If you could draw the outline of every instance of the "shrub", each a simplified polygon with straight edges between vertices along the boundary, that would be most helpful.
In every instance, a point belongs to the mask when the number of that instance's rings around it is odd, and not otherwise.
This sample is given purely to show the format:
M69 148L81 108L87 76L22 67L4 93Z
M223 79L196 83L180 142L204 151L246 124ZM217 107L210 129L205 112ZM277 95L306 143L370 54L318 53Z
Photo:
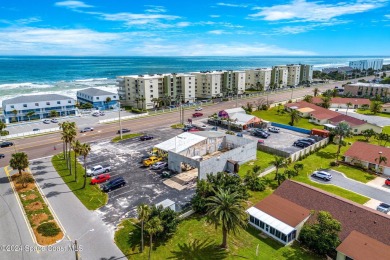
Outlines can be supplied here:
M58 227L55 223L51 222L46 222L48 223L44 223L38 226L37 231L44 236L48 237L52 237L55 236L61 232L60 228L58 228Z
M223 98L222 101L229 101L229 99L227 98Z
M225 133L230 135L234 135L236 134L232 131L227 131Z
M34 179L33 178L30 174L25 173L18 176L16 181L18 184L22 184L23 188L24 187L28 186L26 184L30 183L34 183Z
M265 104L263 104L261 108L263 110L268 110L269 109L269 105Z
M339 163L335 161L331 161L333 162L330 162L330 166L338 166L339 164Z
M0 132L0 136L4 136L9 135L9 131L5 130L3 130Z

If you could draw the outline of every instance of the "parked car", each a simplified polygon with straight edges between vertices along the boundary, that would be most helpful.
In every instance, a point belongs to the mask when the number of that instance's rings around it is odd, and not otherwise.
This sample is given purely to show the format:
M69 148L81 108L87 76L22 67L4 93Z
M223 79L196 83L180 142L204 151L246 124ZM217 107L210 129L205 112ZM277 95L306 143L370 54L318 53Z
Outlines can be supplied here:
M162 160L163 159L162 157L152 156L147 159L143 161L143 165L148 167L149 166L153 165L153 164Z
M280 129L275 127L269 127L268 130L273 133L279 133L280 131Z
M312 138L301 138L303 139L298 139L298 141L301 141L306 142L312 144L316 143L316 140Z
M127 133L131 131L131 130L126 128L122 128L122 134L125 133ZM120 134L121 132L121 130L119 130L118 129L117 134Z
M107 173L111 171L111 166L107 165L97 165L87 170L87 176L95 176L103 173Z
M140 139L141 141L150 140L154 138L153 136L148 135L144 135L140 137Z
M157 170L162 169L166 167L167 167L167 163L165 162L158 162L154 164L151 166L152 169Z
M259 139L258 142L260 144L264 144L264 140Z
M243 137L243 134L241 133L237 133L237 137Z
M41 129L37 128L35 128L33 129L34 133L35 131L39 131Z
M203 125L199 127L202 129L206 129L208 127L205 125Z
M0 159L5 158L5 154L0 154Z
M194 117L199 117L203 116L203 113L197 112L191 115Z
M305 148L311 145L312 144L302 141L295 141L293 144L293 146L302 147L300 148Z
M174 175L174 173L168 170L164 171L161 172L161 177L164 178L168 178Z
M140 163L143 163L143 161L150 158L150 156L148 155L143 155L140 159Z
M48 119L44 119L43 122L45 124L49 124L52 122Z
M92 176L90 184L95 185L93 184L98 184L103 183L109 180L111 177L109 173L105 174L101 174L93 177Z
M385 185L386 185L390 186L390 178L387 178L385 181Z
M378 205L376 209L377 210L386 214L389 212L390 212L390 205L385 203L382 203Z
M329 181L332 179L332 175L330 173L323 171L314 171L312 175L314 177Z
M197 111L202 111L202 107L198 107L194 110Z
M100 113L98 112L94 112L93 111L92 116L99 117L100 115Z
M100 113L99 111L99 116L104 116L105 114L105 113L101 111Z
M82 129L81 128L80 133L82 133L91 131L95 130L91 127L86 127Z
M190 125L186 125L183 129L184 132L189 131L191 129L195 129L196 127L197 126Z
M195 132L200 131L200 130L196 128L192 128L187 131L189 132Z
M266 131L262 129L257 128L253 130L256 132L258 132L262 133L268 137L269 136L271 135Z
M116 189L120 187L122 187L126 185L126 182L123 177L118 177L114 179L112 179L106 183L102 185L102 189L104 192L108 192Z
M13 142L6 141L1 143L0 144L0 148L6 147L13 146Z
M252 135L262 138L267 139L268 137L268 135L263 132L259 131L255 131L251 133L253 134Z
M52 121L50 122L54 123L58 123L59 122L58 119L54 118L50 120Z

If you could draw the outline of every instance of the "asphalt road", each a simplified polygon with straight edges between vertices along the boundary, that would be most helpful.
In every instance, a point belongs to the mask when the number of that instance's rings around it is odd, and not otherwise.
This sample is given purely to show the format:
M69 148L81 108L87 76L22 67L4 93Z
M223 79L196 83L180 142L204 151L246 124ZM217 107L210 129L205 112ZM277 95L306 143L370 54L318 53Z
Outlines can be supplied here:
M321 179L315 178L310 176L310 180L325 184L332 184L340 187L354 192L373 199L390 204L390 198L389 193L371 186L365 184L351 179L347 178L339 172L332 170L325 170L333 175L331 181L325 181Z

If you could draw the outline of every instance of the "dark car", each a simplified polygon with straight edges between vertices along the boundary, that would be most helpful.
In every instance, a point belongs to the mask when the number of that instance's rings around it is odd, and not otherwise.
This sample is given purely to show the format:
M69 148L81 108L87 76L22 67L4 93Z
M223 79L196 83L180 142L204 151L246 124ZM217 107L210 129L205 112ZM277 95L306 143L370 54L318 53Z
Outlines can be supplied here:
M117 189L117 188L125 186L126 182L123 178L124 177L118 177L114 179L112 179L108 182L103 185L102 184L102 189L104 192L108 192Z
M153 136L145 135L141 136L140 139L141 141L150 140L154 138Z
M389 211L390 213L390 205L385 203L380 203L380 205L378 205L376 209L381 212L385 213L386 215Z
M186 125L183 129L184 132L186 132L192 129L196 129L196 126L194 126L190 125L192 126Z
M263 132L258 131L254 131L252 134L255 136L266 139L268 138L268 135Z
M0 159L3 158L5 158L5 154L0 154Z
M81 128L80 133L82 133L91 131L95 130L91 127L86 127L82 129Z
M40 131L40 129L38 128L34 128L33 131Z
M131 131L130 129L122 128L122 133L127 133ZM121 132L121 130L119 130L118 129L117 134L120 134Z
M271 135L266 131L262 129L256 129L253 131L262 133L268 137L269 136Z
M297 140L300 141L312 144L316 143L316 140L311 138L304 138Z
M305 148L311 145L312 144L302 141L297 141L293 143L293 145L298 147Z
M6 147L13 146L13 142L9 142L8 141L0 143L0 148Z

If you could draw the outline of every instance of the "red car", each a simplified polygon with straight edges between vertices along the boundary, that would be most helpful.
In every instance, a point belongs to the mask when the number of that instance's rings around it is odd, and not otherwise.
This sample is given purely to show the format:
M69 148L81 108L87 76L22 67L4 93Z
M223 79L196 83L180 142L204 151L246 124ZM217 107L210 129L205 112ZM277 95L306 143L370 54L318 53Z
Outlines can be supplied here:
M102 183L107 181L111 178L110 174L101 174L97 176L96 176L91 179L91 183L89 184L97 184Z
M189 129L188 132L195 132L200 131L200 130L196 128L191 128L193 129Z
M385 180L385 184L389 186L390 186L390 178L388 178Z
M197 112L192 115L194 117L199 117L203 116L203 113Z

